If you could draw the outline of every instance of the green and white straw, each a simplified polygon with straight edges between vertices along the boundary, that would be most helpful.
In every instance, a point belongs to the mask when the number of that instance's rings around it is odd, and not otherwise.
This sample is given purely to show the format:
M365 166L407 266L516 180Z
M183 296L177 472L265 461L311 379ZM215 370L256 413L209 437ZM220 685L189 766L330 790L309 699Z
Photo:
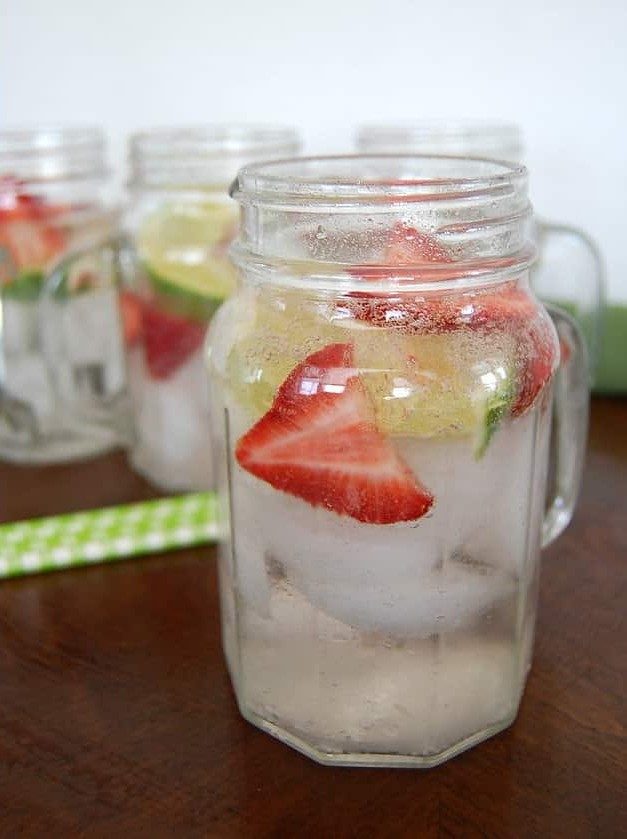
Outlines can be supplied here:
M216 540L218 535L216 496L212 493L195 493L170 498L0 525L0 578L54 570L208 543Z

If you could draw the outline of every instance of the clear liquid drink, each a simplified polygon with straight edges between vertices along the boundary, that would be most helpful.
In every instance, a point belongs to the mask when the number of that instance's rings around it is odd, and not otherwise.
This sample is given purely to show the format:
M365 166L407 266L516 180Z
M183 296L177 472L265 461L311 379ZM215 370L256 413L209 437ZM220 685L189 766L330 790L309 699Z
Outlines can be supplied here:
M356 157L296 160L243 169L233 191L244 208L242 233L234 254L243 276L239 292L220 310L210 331L209 355L216 462L225 533L219 565L224 649L241 711L247 719L321 762L353 765L432 766L508 726L515 717L531 662L541 544L556 535L567 519L544 526L554 377L561 352L555 325L528 288L528 269L534 254L527 235L526 171L503 164L460 159ZM560 390L560 401L582 404L561 427L565 439L575 439L586 421L584 380ZM582 364L582 340L574 329L562 349L573 366ZM572 511L578 475L548 505Z

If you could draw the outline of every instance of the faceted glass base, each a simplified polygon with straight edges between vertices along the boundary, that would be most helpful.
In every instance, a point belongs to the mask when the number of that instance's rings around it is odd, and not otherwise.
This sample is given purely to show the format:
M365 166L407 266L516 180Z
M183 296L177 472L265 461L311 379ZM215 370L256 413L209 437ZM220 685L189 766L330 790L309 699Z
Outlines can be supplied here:
M242 703L238 703L241 714L250 723L320 764L332 766L379 768L432 768L439 765L508 728L516 719L517 709L505 719L486 728L436 754L428 755L396 754L398 753L383 754L360 752L337 752L320 750L308 741L276 724L261 717Z

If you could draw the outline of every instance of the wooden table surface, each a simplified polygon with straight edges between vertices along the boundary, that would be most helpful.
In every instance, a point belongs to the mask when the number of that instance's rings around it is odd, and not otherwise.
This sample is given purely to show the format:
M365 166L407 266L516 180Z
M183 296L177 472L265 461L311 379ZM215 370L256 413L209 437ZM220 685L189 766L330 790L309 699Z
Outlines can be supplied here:
M0 837L341 837L601 837L627 837L627 400L599 399L594 401L585 485L575 522L545 556L535 662L518 719L509 730L433 770L336 769L319 766L246 723L237 712L220 649L214 549L205 547L114 564L11 580L0 584ZM41 469L0 467L0 511L5 520L150 496L150 488L130 472L118 453L84 465Z

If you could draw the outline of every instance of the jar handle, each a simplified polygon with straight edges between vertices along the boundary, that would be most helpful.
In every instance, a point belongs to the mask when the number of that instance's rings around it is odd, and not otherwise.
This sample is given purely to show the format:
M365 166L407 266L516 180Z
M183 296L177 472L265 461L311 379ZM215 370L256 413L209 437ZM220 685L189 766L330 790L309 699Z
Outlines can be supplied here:
M41 299L40 314L40 334L54 396L56 433L98 438L97 446L104 448L124 445L128 442L130 425L126 403L126 376L122 318L119 301L119 288L130 257L125 240L118 236L67 255L46 278Z
M599 360L602 323L606 300L606 286L603 260L596 244L585 232L571 225L540 221L537 226L537 235L539 243L539 258L532 270L532 285L536 294L545 302L550 301L573 316L579 325L587 342L589 369L593 379Z
M553 458L553 489L547 502L542 535L542 547L548 546L563 532L572 518L581 484L586 448L589 411L589 393L590 379L586 345L582 332L572 317L555 305L545 304L547 310L552 318L560 340L561 360L554 379L553 422L551 445Z

